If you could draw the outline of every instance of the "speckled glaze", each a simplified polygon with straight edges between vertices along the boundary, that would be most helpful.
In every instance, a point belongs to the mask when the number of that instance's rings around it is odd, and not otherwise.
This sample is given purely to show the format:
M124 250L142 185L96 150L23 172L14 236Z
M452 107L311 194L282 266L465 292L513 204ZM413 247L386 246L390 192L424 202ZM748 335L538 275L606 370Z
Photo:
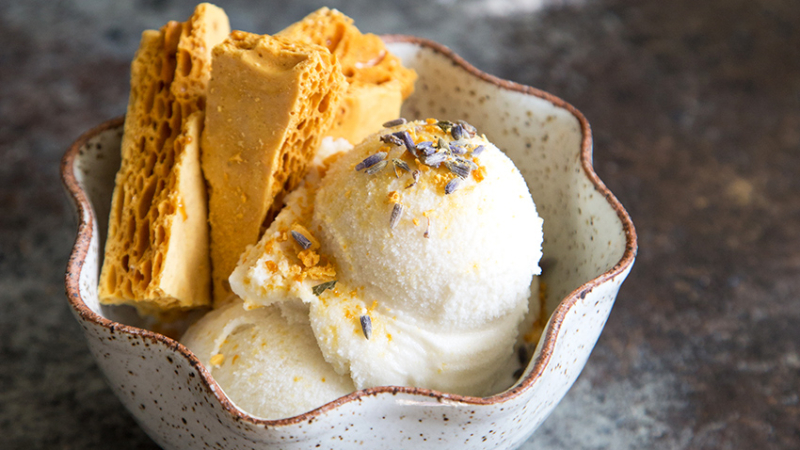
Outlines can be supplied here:
M544 255L550 266L542 278L548 285L546 308L551 318L521 381L506 392L487 398L467 397L410 387L380 387L355 392L300 416L274 421L257 419L239 410L225 395L194 355L177 341L143 328L129 308L100 306L97 297L97 278L115 172L118 168L122 119L112 120L82 135L65 154L62 163L62 177L79 215L78 235L67 267L66 290L73 312L83 329L93 355L117 396L151 437L165 449L338 448L396 449L401 448L514 448L531 435L564 396L581 371L605 323L621 283L630 272L636 253L636 235L629 216L592 170L592 137L587 121L574 107L549 94L487 75L474 68L446 48L432 42L405 36L384 36L391 49L420 74L415 93L405 104L403 114L408 119L431 117L468 120L515 161L527 181L544 223Z

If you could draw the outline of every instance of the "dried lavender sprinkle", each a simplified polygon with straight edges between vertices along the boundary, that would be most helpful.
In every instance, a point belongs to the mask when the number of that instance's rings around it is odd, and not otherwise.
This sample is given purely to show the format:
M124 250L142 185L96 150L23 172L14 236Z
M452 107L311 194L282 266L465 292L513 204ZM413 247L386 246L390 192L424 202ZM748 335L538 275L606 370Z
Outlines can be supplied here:
M454 178L450 182L449 181L445 187L445 194L448 195L452 193L459 188L461 183L460 178Z
M312 244L312 242L301 233L293 230L290 232L295 241L305 250L309 248Z
M431 141L422 141L424 142L417 143L416 146L417 150L423 154L423 155L427 156L435 152L435 150Z
M462 146L455 144L451 142L449 146L450 149L453 154L462 155L466 153L466 149Z
M359 171L363 169L369 168L377 164L381 161L387 156L387 152L379 152L369 156L357 165L354 170Z
M378 162L370 167L366 169L364 173L368 175L372 175L380 171L386 167L388 163L388 161L384 160Z
M399 138L398 137L391 134L386 134L388 135L383 135L379 138L381 142L391 144L393 144L397 146L403 146L403 141Z
M458 120L457 123L458 123L462 126L463 130L467 132L470 136L470 137L474 136L477 132L477 130L474 126L463 120Z
M382 126L385 128L389 128L407 123L407 120L404 118L400 118L385 122Z
M324 291L329 289L333 289L335 285L337 282L337 280L327 282L323 283L313 286L312 289L313 294L319 297Z
M471 152L473 156L477 156L485 150L485 146L484 145L480 145L476 147Z
M461 164L468 166L471 170L475 170L479 167L472 161L464 158L458 157L454 160L458 163Z
M392 161L393 164L395 169L395 174L399 179L399 174L397 171L398 167L399 168L405 171L410 171L410 168L406 162L396 158L395 157Z
M412 138L409 132L404 130L399 132L391 133L395 136L401 139L409 151L413 153L415 152L416 148Z
M390 220L390 229L394 229L402 216L404 209L403 205L399 203L395 203L392 210Z
M427 226L425 231L423 235L426 238L430 238L430 234L431 222L430 217L426 216L427 222Z
M448 158L445 152L438 152L440 153L435 153L428 156L424 157L422 162L427 165L433 167L437 167Z
M461 164L455 161L446 161L445 165L450 171L454 173L458 176L462 178L466 178L470 173L472 169L468 166L464 164Z
M455 140L458 140L462 138L464 134L464 130L462 126L457 124L457 125L452 126L450 131L452 136Z
M371 317L368 315L360 315L360 322L362 329L362 331L366 339L369 340L371 336L372 330L372 326Z
M420 177L420 172L419 170L414 170L412 173L413 182L407 186L406 185L406 189L413 187L418 181Z

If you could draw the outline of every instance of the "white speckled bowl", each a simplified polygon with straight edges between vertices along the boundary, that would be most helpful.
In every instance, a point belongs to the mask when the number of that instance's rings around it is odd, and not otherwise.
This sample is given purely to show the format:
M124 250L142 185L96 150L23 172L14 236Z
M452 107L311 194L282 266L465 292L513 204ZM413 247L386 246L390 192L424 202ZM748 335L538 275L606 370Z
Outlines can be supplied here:
M392 50L419 73L415 94L405 103L403 115L408 118L463 118L474 125L516 162L526 179L544 223L544 256L556 262L542 277L548 286L547 311L551 316L524 378L509 391L487 398L469 397L410 387L381 387L358 391L305 414L282 420L259 420L240 410L229 400L193 354L181 344L161 334L138 327L135 315L125 308L100 306L97 294L100 243L104 241L114 176L119 166L122 118L107 122L81 136L66 153L62 162L62 178L79 214L78 234L66 272L66 292L93 354L117 396L156 443L167 449L344 448L396 449L401 448L513 448L529 437L560 401L580 373L606 321L619 288L633 265L637 246L635 232L629 216L592 170L592 139L588 122L575 108L550 94L483 74L441 45L414 37L386 36Z

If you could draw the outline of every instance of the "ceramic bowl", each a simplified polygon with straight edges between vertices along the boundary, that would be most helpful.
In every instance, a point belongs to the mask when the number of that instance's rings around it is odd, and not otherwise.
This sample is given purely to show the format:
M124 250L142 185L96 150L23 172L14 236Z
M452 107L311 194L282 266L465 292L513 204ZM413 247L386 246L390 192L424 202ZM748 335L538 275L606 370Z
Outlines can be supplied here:
M544 256L553 263L542 277L548 286L545 308L550 319L521 380L509 390L484 399L409 387L379 387L357 391L310 412L282 420L260 420L236 408L188 348L166 336L143 328L129 308L100 306L97 295L97 280L115 174L119 166L122 119L111 120L85 133L69 149L62 160L62 179L76 208L79 220L78 233L65 276L68 299L94 356L116 395L148 434L165 449L340 448L513 448L524 442L547 417L578 377L606 322L620 286L632 267L637 247L634 228L627 213L593 171L590 125L578 110L555 96L482 73L445 47L423 39L404 36L384 36L392 51L419 74L416 91L404 105L404 118L461 118L473 124L515 161L527 181L544 224Z

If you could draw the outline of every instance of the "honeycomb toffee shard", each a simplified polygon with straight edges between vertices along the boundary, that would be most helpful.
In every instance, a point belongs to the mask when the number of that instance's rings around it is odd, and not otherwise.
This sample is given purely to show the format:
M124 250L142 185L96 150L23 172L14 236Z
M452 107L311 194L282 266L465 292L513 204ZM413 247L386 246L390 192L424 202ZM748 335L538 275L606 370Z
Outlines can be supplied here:
M231 292L227 281L245 247L257 242L270 217L281 205L281 195L292 190L305 175L307 166L323 138L329 131L347 86L341 67L334 56L324 47L279 36L263 36L235 31L228 40L214 49L213 75L209 85L208 107L203 138L202 166L209 188L209 218L211 229L211 253L214 305L223 304Z
M221 9L209 4L200 4L187 22L170 22L159 31L145 30L131 69L131 89L122 142L122 160L113 195L104 262L100 276L99 297L104 304L133 304L141 313L157 315L166 311L210 304L210 277L205 186L200 166L199 146L211 64L211 48L224 40L229 33L228 18Z

